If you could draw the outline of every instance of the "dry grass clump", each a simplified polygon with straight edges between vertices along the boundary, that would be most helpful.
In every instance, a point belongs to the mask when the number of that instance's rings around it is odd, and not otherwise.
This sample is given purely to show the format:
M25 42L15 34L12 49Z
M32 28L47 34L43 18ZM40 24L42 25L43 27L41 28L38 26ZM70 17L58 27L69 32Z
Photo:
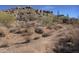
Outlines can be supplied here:
M59 53L78 53L79 51L79 40L77 39L73 39L77 41L75 43L72 39L72 38L62 38L62 40L61 38L56 46L56 49L54 49L54 52Z
M6 12L1 12L0 15L0 23L6 26L8 26L16 20L16 17L10 14L4 13Z
M56 48L52 50L54 50L54 52L59 53L79 53L79 31L75 30L77 31L72 32L71 36L69 36L69 33L67 37L61 38L59 40L56 44L55 47Z
M40 23L44 26L49 26L53 25L55 21L54 22L55 18L54 16L44 16L40 18Z

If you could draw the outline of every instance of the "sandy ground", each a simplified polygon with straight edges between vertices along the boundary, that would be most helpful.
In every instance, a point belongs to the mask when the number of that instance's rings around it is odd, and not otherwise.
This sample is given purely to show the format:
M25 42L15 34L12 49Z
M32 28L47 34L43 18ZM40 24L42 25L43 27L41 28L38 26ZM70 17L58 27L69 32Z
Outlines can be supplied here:
M51 30L46 28L43 28L43 31L46 33L51 34L49 36L43 37L42 34L35 33L34 30L35 28L32 27L31 30L32 28L32 34L29 35L27 32L24 32L23 31L27 29L28 28L23 28L19 30L22 31L23 33L19 33L19 34L12 32L9 31L11 30L5 27L0 27L0 33L4 33L5 36L1 36L3 34L0 34L0 48L0 52L5 53L50 53L54 52L53 49L55 48L55 44L61 39L59 38L65 38L67 36L78 36L76 35L75 34L78 29L79 28L74 28L74 27L70 25L58 24L55 26L53 26L53 28Z

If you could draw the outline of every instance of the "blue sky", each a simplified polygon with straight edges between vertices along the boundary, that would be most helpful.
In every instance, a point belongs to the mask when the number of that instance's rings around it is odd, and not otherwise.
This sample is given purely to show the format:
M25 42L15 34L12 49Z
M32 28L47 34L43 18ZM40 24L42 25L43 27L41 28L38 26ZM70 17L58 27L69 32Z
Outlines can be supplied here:
M79 11L78 13L79 9L79 6L77 5L32 5L33 8L36 9L49 10L54 12L54 14L57 14L57 10L58 12L59 10L60 14L64 14L65 15L69 14L70 17L79 17ZM3 10L14 7L16 6L6 5L0 5L0 10Z

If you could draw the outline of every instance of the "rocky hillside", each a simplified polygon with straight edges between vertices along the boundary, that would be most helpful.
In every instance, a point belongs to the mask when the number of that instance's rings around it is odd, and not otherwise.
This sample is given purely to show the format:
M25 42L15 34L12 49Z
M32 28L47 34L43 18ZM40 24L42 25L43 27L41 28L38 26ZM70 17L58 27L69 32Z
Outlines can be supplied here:
M79 52L79 40L78 42L79 38L78 38L79 36L79 29L78 20L74 21L72 17L72 19L65 16L59 15L55 15L54 16L53 11L37 10L36 10L31 7L20 7L22 8L17 7L16 8L4 11L1 11L0 13L0 48L0 52L7 53L55 53L53 52L57 53L72 52ZM5 15L3 16L1 16L1 15Z

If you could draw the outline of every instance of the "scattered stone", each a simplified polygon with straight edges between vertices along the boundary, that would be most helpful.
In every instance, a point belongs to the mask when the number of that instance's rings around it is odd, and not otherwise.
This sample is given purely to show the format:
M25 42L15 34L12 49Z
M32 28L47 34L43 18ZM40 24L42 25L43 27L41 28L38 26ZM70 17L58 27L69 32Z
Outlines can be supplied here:
M15 34L22 34L24 32L20 31L16 31Z
M41 37L36 37L32 40L37 40Z
M44 33L43 32L42 37L47 37L51 35L48 33Z
M13 33L17 30L14 29L9 31L11 32L9 33Z
M6 44L2 45L1 44L0 48L3 48L10 47Z
M25 44L30 42L30 40L28 39L23 42L17 43L15 44Z
M79 47L75 45L77 44L73 42L72 39L68 38L63 38L59 40L58 44L55 45L56 48L53 50L57 53L71 53L75 51L79 52L79 50L76 49L79 49Z
M52 26L49 26L46 28L52 30Z
M39 34L42 34L43 32L44 31L40 28L35 28L35 32Z
M9 31L11 32L9 33L20 34L27 33L29 31L25 30L21 30L17 29L13 29Z
M0 32L0 37L5 37L5 34L2 32Z

